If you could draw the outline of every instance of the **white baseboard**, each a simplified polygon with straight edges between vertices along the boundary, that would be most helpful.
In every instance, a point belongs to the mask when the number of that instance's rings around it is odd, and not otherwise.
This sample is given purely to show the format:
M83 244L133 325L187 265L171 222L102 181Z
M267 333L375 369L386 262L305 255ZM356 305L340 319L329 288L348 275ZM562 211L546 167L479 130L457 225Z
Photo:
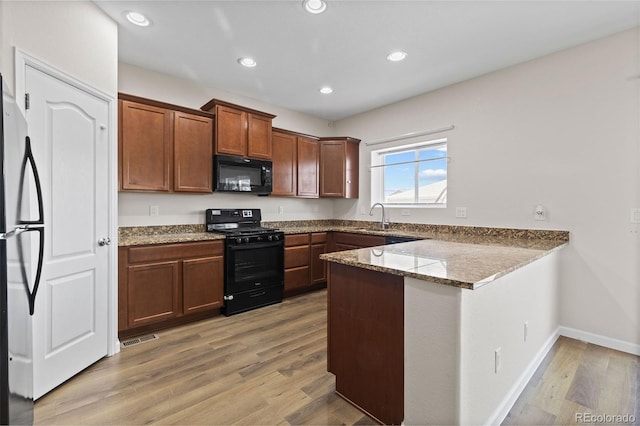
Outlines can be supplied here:
M635 355L640 356L640 345L625 341L604 336L580 330L562 326L559 326L559 333L560 335L598 345L628 353Z
M520 395L545 357L561 334L558 328L547 340L538 351L535 356L510 389L489 418L485 423L487 425L494 425L501 424L504 420Z

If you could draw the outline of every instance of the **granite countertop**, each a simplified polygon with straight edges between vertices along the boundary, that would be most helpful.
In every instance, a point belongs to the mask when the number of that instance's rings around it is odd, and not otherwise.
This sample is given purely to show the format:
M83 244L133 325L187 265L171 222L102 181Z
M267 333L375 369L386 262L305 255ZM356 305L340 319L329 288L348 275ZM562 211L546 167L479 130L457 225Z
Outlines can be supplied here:
M320 258L331 262L425 280L468 289L476 289L502 276L550 253L568 244L570 234L566 231L471 227L464 226L394 223L386 230L381 230L376 222L334 220L312 220L285 222L263 222L263 226L281 229L286 235L319 232L346 232L368 235L414 237L418 241L324 254ZM159 226L123 227L119 229L118 245L122 247L144 245L219 240L225 239L224 235L204 232L204 224Z
M322 254L320 258L330 262L419 279L466 289L477 289L508 273L520 268L567 245L569 241L559 240L542 240L532 241L528 240L484 237L485 241L461 242L434 239Z

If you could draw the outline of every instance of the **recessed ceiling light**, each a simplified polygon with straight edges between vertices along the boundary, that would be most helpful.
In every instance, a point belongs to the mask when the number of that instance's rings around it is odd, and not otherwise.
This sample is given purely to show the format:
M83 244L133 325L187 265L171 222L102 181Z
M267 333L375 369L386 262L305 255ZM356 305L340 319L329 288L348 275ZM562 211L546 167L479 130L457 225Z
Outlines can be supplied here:
M257 65L256 61L253 59L248 57L238 58L238 63L239 63L244 66L249 68L254 67Z
M323 0L303 0L303 7L310 13L315 14L319 14L323 12L327 9L327 3Z
M407 55L407 53L403 51L394 51L387 55L387 60L394 62L396 62L401 61L405 59Z
M142 14L138 12L130 11L125 15L128 20L132 23L139 26L145 27L150 25L150 21Z
M327 94L329 94L333 92L333 90L332 88L328 86L325 86L319 89L320 93Z

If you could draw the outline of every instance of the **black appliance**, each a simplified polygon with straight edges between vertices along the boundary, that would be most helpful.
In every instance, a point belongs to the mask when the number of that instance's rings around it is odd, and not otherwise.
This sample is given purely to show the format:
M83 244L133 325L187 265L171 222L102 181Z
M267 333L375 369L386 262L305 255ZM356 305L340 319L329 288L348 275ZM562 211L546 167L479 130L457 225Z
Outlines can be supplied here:
M224 305L222 312L227 316L272 304L282 302L284 290L284 233L276 229L261 227L261 209L206 209L206 231L220 233L225 235Z
M0 84L4 90L0 113L0 424L33 424L33 380L32 319L42 267L44 235L42 194L37 169L31 149L26 120L8 91L0 74Z
M385 245L395 244L399 243L415 241L419 238L407 237L391 236L387 236L385 239Z
M214 190L226 192L253 193L260 195L269 195L272 191L272 161L258 160L226 155L216 155L213 157L214 181Z

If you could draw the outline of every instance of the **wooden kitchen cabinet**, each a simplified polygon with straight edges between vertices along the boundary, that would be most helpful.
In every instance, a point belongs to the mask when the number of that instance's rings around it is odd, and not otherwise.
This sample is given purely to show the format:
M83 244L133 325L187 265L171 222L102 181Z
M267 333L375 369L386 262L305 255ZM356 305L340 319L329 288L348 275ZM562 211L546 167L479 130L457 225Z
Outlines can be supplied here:
M310 283L310 236L307 232L303 234L285 235L285 249L284 257L285 277L284 281L285 291L308 286Z
M318 138L281 129L274 129L272 134L273 154L273 190L271 195L307 197L308 198L317 198L319 193L319 151Z
M171 175L172 126L171 111L166 109L135 102L120 100L119 105L120 118L119 123L119 138L120 190L126 190L169 191Z
M267 160L272 160L272 122L274 115L215 99L213 99L204 105L200 109L213 113L215 122L214 153Z
M217 309L223 306L224 261L222 240L201 242L119 247L119 299L118 314L120 335L128 336L187 322L217 313Z
M320 138L320 197L345 198L358 198L359 178L359 139L347 137L342 137L338 138Z
M213 149L213 120L211 114L178 106L125 94L119 94L119 190L124 191L186 192L210 193L213 189L212 153Z
M310 272L311 276L310 280L311 284L317 284L327 282L327 270L326 261L320 259L320 255L327 252L328 232L319 232L317 233L311 233L310 250L311 259L310 262Z
M385 244L385 237L383 236L359 234L343 232L335 232L332 236L331 251L339 251L356 249L376 246Z

